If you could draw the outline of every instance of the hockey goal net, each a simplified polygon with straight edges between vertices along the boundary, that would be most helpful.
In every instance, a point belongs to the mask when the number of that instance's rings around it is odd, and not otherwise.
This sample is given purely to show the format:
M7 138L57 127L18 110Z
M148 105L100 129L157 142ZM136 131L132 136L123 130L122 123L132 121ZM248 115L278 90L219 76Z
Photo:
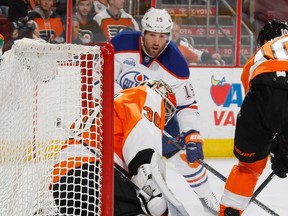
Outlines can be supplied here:
M113 60L114 56L112 46L108 43L96 46L89 46L66 44L50 44L45 42L28 39L23 39L15 42L12 48L3 55L0 65L0 204L0 215L61 215L59 207L55 202L51 189L52 181L54 177L53 168L59 159L59 150L73 137L69 126L77 119L88 118L87 111L97 98L99 115L97 122L99 123L97 133L92 139L97 139L97 172L94 173L97 177L97 196L95 200L96 212L90 212L91 215L113 215L113 93ZM80 196L90 196L84 190ZM73 182L69 182L69 187L76 187ZM93 88L93 84L97 84L97 88ZM96 157L91 153L89 157ZM81 154L74 156L81 157Z

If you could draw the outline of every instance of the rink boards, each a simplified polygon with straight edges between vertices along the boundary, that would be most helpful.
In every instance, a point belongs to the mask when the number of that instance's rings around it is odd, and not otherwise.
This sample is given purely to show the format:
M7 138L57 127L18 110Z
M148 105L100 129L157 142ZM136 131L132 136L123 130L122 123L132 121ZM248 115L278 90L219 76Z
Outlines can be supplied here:
M229 157L233 156L233 142L236 119L239 110L243 101L244 95L244 90L241 83L241 76L242 68L208 68L200 67L202 68L190 67L190 76L192 84L193 85L199 107L200 115L200 131L205 140L204 147L205 157Z
M205 140L204 150L206 157L227 157L232 156L233 140L237 113L238 113L244 97L244 91L242 87L240 79L241 75L241 68L200 68L190 67L191 79L199 106L200 116L200 131ZM59 71L60 76L55 79L49 80L45 83L38 85L37 105L33 104L33 95L30 99L31 110L37 108L38 118L37 122L38 126L38 130L34 133L32 127L27 128L27 122L33 124L32 119L32 113L25 117L27 121L23 118L22 99L20 95L8 104L8 108L1 116L15 116L9 119L9 125L15 125L9 136L13 138L17 142L22 130L29 130L26 134L35 134L38 140L61 140L68 135L66 132L55 127L55 120L60 116L68 127L79 115L80 108L81 85L79 69L69 67L69 70L64 68ZM32 96L35 92L35 86L30 89ZM63 97L58 97L59 90L64 95ZM50 108L45 105L49 100ZM20 124L18 119L24 119ZM28 140L32 137L27 137Z

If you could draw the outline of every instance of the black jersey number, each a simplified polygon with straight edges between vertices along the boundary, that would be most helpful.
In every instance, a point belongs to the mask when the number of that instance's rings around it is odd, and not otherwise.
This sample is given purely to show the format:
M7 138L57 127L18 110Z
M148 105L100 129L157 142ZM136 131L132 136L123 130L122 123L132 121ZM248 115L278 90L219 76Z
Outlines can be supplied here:
M184 86L184 90L186 99L188 99L194 97L195 97L195 95L193 87L191 83L190 82Z

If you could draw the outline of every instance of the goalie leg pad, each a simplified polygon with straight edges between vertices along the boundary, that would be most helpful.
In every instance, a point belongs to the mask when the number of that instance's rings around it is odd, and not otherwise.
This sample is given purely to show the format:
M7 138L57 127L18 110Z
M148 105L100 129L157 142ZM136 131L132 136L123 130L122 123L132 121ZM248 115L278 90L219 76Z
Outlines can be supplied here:
M180 201L176 198L174 194L170 189L166 182L165 174L165 170L166 168L165 163L162 159L160 155L156 153L155 152L152 156L151 161L151 165L152 177L153 181L157 186L167 201L168 202L176 208L179 213L179 215L188 216L190 216L189 215L184 207Z

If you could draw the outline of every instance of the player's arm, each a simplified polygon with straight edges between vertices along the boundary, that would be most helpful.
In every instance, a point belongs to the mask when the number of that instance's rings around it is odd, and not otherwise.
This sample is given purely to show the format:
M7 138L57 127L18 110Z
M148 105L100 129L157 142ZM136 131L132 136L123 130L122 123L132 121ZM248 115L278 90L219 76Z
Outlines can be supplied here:
M180 135L180 140L186 147L186 154L188 162L193 163L199 159L204 159L203 152L203 140L200 134L198 122L199 122L199 116L198 105L195 96L194 90L192 84L188 78L186 81L182 81L182 85L179 84L179 89L176 93L177 105L177 117L179 125Z
M204 158L203 154L203 150L202 147L204 142L200 134L198 123L199 121L199 116L198 107L196 103L194 103L179 111L177 115L179 124L180 132L180 142L184 144L186 147L186 154L188 162L192 163L198 160L198 159L202 159Z

